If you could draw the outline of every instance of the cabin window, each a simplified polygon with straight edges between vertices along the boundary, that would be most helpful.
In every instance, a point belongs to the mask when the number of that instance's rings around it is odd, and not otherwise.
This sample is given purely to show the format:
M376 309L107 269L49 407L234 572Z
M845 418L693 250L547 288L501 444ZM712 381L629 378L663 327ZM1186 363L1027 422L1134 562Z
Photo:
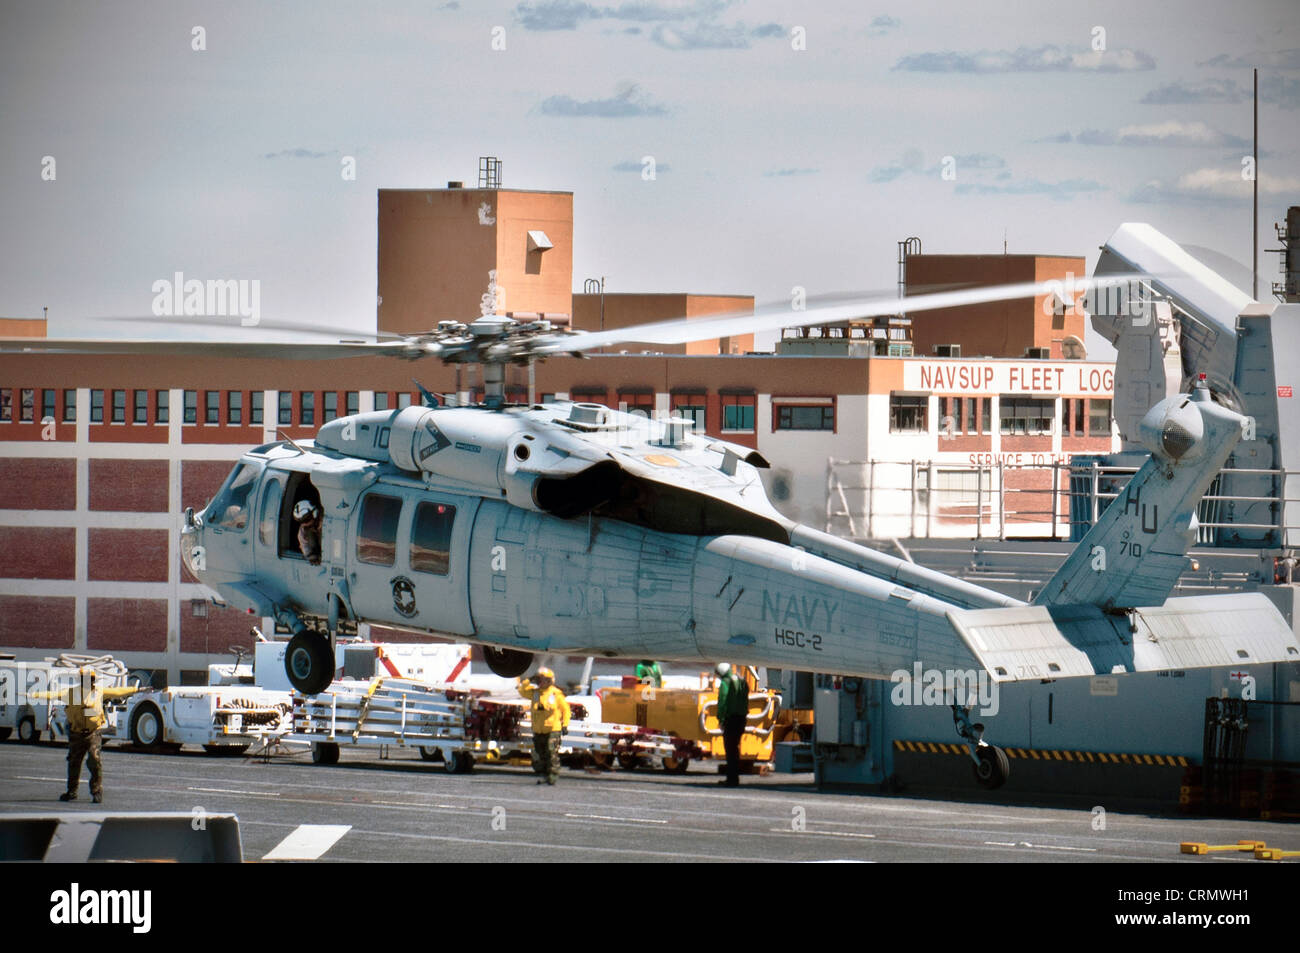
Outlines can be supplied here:
M438 503L421 503L417 508L412 527L410 562L411 570L439 575L448 575L452 533L456 510L454 506Z
M396 541L402 503L400 498L371 493L363 500L357 538L357 557L360 562L390 567L395 564Z
M276 545L282 488L279 480L270 480L267 485L262 504L259 522L259 539L263 545L270 547Z
M247 526L249 519L249 497L256 483L260 467L250 464L241 464L233 472L209 508L209 522L215 526L242 531Z

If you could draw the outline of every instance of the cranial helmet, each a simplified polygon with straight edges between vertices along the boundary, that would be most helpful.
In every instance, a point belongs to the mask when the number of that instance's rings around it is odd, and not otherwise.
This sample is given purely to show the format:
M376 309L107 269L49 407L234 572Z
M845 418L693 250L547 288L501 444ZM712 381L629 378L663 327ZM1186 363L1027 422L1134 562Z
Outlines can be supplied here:
M293 511L293 515L294 519L299 521L307 519L315 513L315 507L309 500L303 499L296 504Z
M539 678L548 678L553 680L555 676L553 671L550 668L545 667L538 669L537 676Z
M725 676L731 671L731 664L724 662L722 662L717 664L715 671L718 676Z

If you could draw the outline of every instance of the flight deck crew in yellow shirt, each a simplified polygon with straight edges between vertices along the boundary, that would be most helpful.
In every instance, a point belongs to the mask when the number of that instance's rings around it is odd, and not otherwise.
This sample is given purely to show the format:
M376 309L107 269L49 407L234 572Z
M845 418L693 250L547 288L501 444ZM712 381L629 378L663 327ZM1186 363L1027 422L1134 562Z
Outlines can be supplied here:
M539 775L537 783L554 785L558 777L560 740L570 721L570 707L562 691L554 685L554 671L544 667L537 672L537 686L525 680L519 686L520 694L530 700L531 725L533 736L533 771Z
M95 669L83 667L80 673L82 682L62 691L32 693L32 698L56 699L64 702L69 729L68 772L66 792L58 798L64 802L76 800L83 758L89 764L91 800L99 804L102 800L102 789L101 732L107 721L103 706L104 698L119 698L135 693L139 687L100 689Z

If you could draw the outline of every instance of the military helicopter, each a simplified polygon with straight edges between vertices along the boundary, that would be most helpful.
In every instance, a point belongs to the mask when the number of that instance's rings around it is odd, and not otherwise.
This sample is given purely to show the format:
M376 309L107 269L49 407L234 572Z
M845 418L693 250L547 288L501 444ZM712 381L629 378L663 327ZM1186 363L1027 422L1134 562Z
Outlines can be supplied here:
M208 506L185 512L180 551L190 571L231 605L265 616L292 632L284 663L292 684L307 695L325 690L334 674L333 642L342 628L365 622L482 643L488 667L501 676L521 676L539 653L733 662L883 680L920 662L927 670L986 670L995 682L1300 660L1300 647L1279 612L1259 593L1169 599L1195 537L1195 508L1239 438L1246 418L1214 402L1204 385L1152 407L1140 429L1151 456L1031 605L793 522L768 501L758 472L769 465L756 451L694 432L686 418L650 419L591 403L507 404L504 394L505 366L631 341L665 343L1050 293L1048 284L973 289L816 308L653 324L586 334L489 314L469 323L443 322L428 335L370 344L306 345L301 357L382 352L480 365L486 394L480 404L453 407L426 392L424 405L348 416L325 423L312 441L279 440L245 452ZM997 788L1010 772L1006 754L984 740L967 701L947 698L978 783ZM51 342L40 350L188 352L186 342ZM294 513L319 513L310 544L303 547ZM1078 281L1076 290L1124 279ZM276 345L230 344L225 349L266 349Z

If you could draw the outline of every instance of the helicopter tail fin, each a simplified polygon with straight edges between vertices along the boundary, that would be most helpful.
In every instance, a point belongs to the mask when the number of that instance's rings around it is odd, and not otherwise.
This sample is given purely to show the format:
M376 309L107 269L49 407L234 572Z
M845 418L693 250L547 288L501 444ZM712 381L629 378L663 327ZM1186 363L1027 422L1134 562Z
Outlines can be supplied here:
M1197 506L1238 441L1248 419L1214 403L1203 385L1192 394L1175 395L1152 408L1140 424L1139 436L1153 454L1101 516L1033 602L1037 606L1091 605L1106 611L1163 604L1188 564L1186 553L1195 540Z

